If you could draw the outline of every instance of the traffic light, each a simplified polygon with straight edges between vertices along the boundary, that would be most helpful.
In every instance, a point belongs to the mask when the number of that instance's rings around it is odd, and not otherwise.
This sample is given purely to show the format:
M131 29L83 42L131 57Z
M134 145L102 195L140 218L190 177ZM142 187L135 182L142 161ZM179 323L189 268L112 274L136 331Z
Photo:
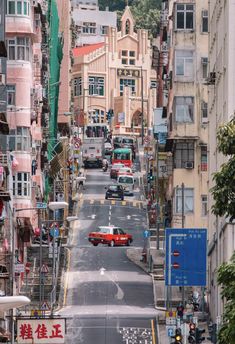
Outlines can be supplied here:
M175 340L174 343L175 344L182 344L183 342L183 337L181 331L181 329L180 328L176 328L175 332L175 336L171 337Z
M217 342L217 327L216 323L212 323L214 324L210 324L208 327L208 330L210 337L207 337L207 339L211 341L214 344L218 343Z
M190 323L189 326L189 330L188 343L192 344L196 344L196 325L194 323Z
M149 184L152 180L153 181L154 178L152 173L152 169L150 169L150 173L149 171L147 178Z
M205 339L205 337L202 337L202 334L205 333L205 329L196 328L196 344L198 344L202 343Z

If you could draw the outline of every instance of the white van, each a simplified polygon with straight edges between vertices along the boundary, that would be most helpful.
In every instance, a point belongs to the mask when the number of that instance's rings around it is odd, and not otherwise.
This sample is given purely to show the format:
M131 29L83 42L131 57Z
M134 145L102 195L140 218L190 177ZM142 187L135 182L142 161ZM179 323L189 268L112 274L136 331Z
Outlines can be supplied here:
M128 174L122 174L118 176L117 181L118 185L120 185L122 186L124 190L124 194L127 195L132 195L134 190L134 186L135 180L133 176Z

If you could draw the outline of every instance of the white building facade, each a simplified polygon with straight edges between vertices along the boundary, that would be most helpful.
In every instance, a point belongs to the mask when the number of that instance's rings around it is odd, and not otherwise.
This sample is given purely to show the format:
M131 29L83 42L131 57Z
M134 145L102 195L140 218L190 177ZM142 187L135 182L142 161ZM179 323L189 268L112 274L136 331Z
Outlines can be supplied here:
M98 5L98 1L80 1L73 1L72 4L73 13L72 15L76 29L76 46L80 46L97 43L104 42L106 36L110 27L115 28L117 21L117 17L116 12L111 12L107 10L105 11L100 11Z
M231 120L235 112L235 42L234 38L235 34L235 23L234 19L235 7L235 0L223 1L218 0L209 2L209 59L210 63L209 86L209 101L208 105L209 117L209 163L210 169L209 188L213 187L213 173L220 170L221 166L226 160L224 156L218 153L216 135L219 126ZM209 219L209 232L208 265L209 277L208 286L210 311L213 321L223 313L223 303L221 299L220 290L216 282L216 270L220 264L229 260L235 249L235 226L229 223L223 218L215 217L210 210ZM209 197L209 210L213 204L212 194Z

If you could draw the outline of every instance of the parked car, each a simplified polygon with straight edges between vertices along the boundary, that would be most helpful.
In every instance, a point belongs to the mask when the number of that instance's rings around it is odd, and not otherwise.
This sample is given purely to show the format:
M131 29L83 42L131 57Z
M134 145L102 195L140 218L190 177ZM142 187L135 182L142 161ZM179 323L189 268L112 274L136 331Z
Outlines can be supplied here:
M107 190L105 195L105 199L114 198L121 198L119 199L124 200L124 191L122 186L120 185L111 185L107 187Z
M122 229L118 227L114 226L99 226L96 231L89 233L88 239L90 243L92 243L96 247L99 243L103 244L107 244L112 247L116 245L125 245L129 246L132 242L133 240L132 235L128 234Z
M111 167L110 174L110 178L115 179L117 178L117 176L119 169L124 167L126 166L122 163L115 163L117 164L113 164Z

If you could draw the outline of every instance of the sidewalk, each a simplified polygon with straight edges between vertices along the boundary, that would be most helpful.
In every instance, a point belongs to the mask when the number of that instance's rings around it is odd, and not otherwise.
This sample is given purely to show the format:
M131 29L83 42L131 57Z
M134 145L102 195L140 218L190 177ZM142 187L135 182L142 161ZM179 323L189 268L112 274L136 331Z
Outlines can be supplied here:
M165 253L163 249L164 245L164 233L160 233L160 250L156 250L156 228L151 228L150 230L149 247L147 257L147 263L141 262L142 254L142 248L129 248L127 251L127 257L146 272L152 276L153 283L153 287L154 299L155 308L161 311L159 318L159 344L166 344L170 343L170 338L167 336L165 320L166 300L166 291L164 277L164 269ZM173 310L181 303L182 299L182 294L177 287L173 287L171 297L171 303ZM138 153L140 164L142 177L146 172L146 165L143 146L141 145L139 140L138 145ZM202 335L206 338L209 336L206 322L200 322L198 327L206 330L206 333ZM207 339L202 343L207 344L211 343Z

